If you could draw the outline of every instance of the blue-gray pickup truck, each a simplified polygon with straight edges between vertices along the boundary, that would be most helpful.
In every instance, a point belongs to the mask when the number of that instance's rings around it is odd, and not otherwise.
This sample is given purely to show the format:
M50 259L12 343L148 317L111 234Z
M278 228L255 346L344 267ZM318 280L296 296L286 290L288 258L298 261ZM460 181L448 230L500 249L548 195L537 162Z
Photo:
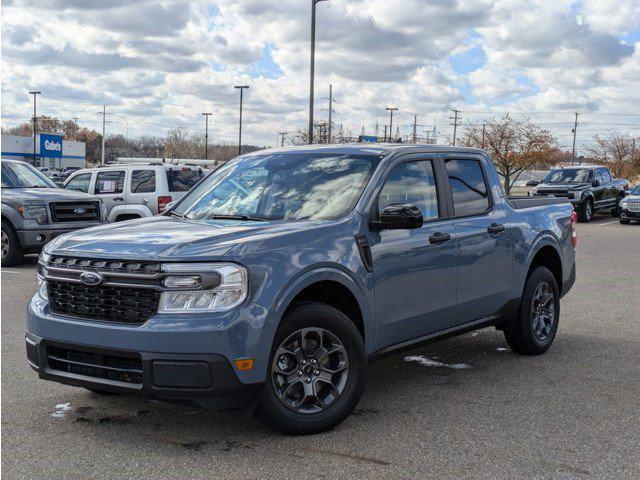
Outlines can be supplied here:
M575 283L576 216L568 199L548 197L506 198L489 155L480 150L454 147L379 144L299 147L256 152L234 159L196 184L184 197L160 216L90 228L58 237L46 246L38 261L39 290L28 305L26 343L28 361L42 378L101 392L117 392L211 408L251 407L264 422L286 433L305 434L327 430L346 419L363 393L366 363L400 349L490 326L502 330L511 349L526 356L544 353L552 344L558 327L560 299Z

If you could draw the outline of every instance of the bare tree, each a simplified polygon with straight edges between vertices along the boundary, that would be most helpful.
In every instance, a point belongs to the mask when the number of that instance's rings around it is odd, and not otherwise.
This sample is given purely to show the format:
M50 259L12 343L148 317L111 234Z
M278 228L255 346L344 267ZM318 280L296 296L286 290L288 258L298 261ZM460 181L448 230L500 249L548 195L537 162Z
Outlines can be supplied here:
M640 141L633 138L626 134L614 131L610 131L604 136L596 135L594 139L594 146L590 148L589 152L591 157L597 162L608 166L616 177L629 179L633 180L640 175Z
M497 170L503 181L506 194L509 195L513 184L523 171L533 168L547 168L555 163L557 156L556 140L550 132L532 123L528 120L517 120L507 114L501 117L492 119L484 125L484 130L482 124L472 124L466 130L461 141L462 145L485 149L492 157Z

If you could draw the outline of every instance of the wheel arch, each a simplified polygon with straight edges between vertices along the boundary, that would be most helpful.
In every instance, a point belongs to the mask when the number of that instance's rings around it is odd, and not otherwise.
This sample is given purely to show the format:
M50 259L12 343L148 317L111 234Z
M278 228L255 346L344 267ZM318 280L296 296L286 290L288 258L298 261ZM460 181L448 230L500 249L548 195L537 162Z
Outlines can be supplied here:
M533 248L527 263L525 281L533 270L535 268L539 266L543 266L549 269L553 274L560 292L563 292L563 271L562 256L557 245L555 245L552 241L548 238L541 241Z
M330 305L345 314L354 324L361 334L366 345L373 342L373 329L372 316L365 293L361 287L345 272L337 268L323 267L305 273L292 282L284 291L275 304L274 312L279 325L289 309L298 301L314 301Z

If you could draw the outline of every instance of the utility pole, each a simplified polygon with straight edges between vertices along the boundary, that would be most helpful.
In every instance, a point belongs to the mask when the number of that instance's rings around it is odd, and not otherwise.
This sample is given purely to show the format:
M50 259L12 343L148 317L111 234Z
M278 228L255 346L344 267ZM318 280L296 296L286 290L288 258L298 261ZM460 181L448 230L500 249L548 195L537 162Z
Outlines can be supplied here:
M398 110L398 108L396 107L386 107L386 111L390 111L390 117L389 134L389 138L391 141L391 137L393 134L393 129L392 131L393 123L393 112Z
M202 114L205 118L205 151L204 158L208 160L208 120L212 113L206 112L202 113Z
M309 122L308 126L309 130L309 144L313 144L314 110L314 86L315 64L315 40L316 18L316 4L323 0L311 0L311 30L310 73L310 83L309 106Z
M287 132L283 131L281 132L277 132L277 138L279 135L280 139L280 146L282 147L284 146L285 138L285 136L289 133Z
M386 142L387 142L387 125L384 125L384 134L383 141Z
M37 112L36 107L37 99L36 101L37 95L43 93L40 91L29 91L29 95L33 95L33 165L38 166L36 163L36 144L37 122Z
M483 150L485 147L485 139L486 125L484 122L482 125L482 143L481 145Z
M331 139L332 127L332 107L333 103L332 90L332 84L330 84L329 91L329 111L328 130L328 134L327 143L332 143Z
M234 86L234 88L240 90L240 97L239 120L239 136L238 151L238 155L241 155L242 147L242 123L243 101L243 91L250 88L248 87L250 86L242 85L240 86Z
M106 112L106 105L103 105L103 110L97 113L102 116L102 129L101 152L101 165L105 165L105 141L106 119L107 115L111 115L111 113Z
M412 141L415 145L417 142L417 114L414 114L414 121L412 125L413 126Z
M453 117L448 117L453 120L453 124L450 124L454 126L453 136L453 146L455 146L456 142L457 128L459 125L459 115L460 111L456 109L453 109L454 115Z
M571 164L573 165L576 158L576 136L577 132L578 120L579 113L575 111L574 116L575 114L574 121L574 126L572 130L573 136L572 155L572 159Z

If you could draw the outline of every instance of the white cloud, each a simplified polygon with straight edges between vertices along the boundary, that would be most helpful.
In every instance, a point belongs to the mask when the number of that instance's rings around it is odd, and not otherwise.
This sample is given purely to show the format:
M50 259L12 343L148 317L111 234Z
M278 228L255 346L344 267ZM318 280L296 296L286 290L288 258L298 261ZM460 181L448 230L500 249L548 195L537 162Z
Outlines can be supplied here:
M122 132L127 121L130 134L163 134L163 129L182 124L195 132L202 131L200 111L213 110L212 136L231 141L235 139L237 120L237 93L232 86L240 82L252 85L245 102L246 141L269 144L275 142L275 132L305 126L307 114L309 47L309 3L296 0L172 0L135 2L92 0L15 0L2 5L2 80L3 126L19 122L31 115L27 89L32 86L44 91L40 103L42 113L98 125L97 105L107 103L114 114L111 129ZM336 121L355 133L386 120L385 106L393 104L399 107L397 124L406 129L417 112L420 123L429 124L436 114L442 131L448 131L447 109L545 111L549 109L637 113L640 44L629 40L640 33L640 6L636 0L585 0L581 2L542 0L334 0L317 4L316 117L321 118L329 83L334 85ZM451 64L452 55L468 51L473 44L484 52L484 64L468 74Z

